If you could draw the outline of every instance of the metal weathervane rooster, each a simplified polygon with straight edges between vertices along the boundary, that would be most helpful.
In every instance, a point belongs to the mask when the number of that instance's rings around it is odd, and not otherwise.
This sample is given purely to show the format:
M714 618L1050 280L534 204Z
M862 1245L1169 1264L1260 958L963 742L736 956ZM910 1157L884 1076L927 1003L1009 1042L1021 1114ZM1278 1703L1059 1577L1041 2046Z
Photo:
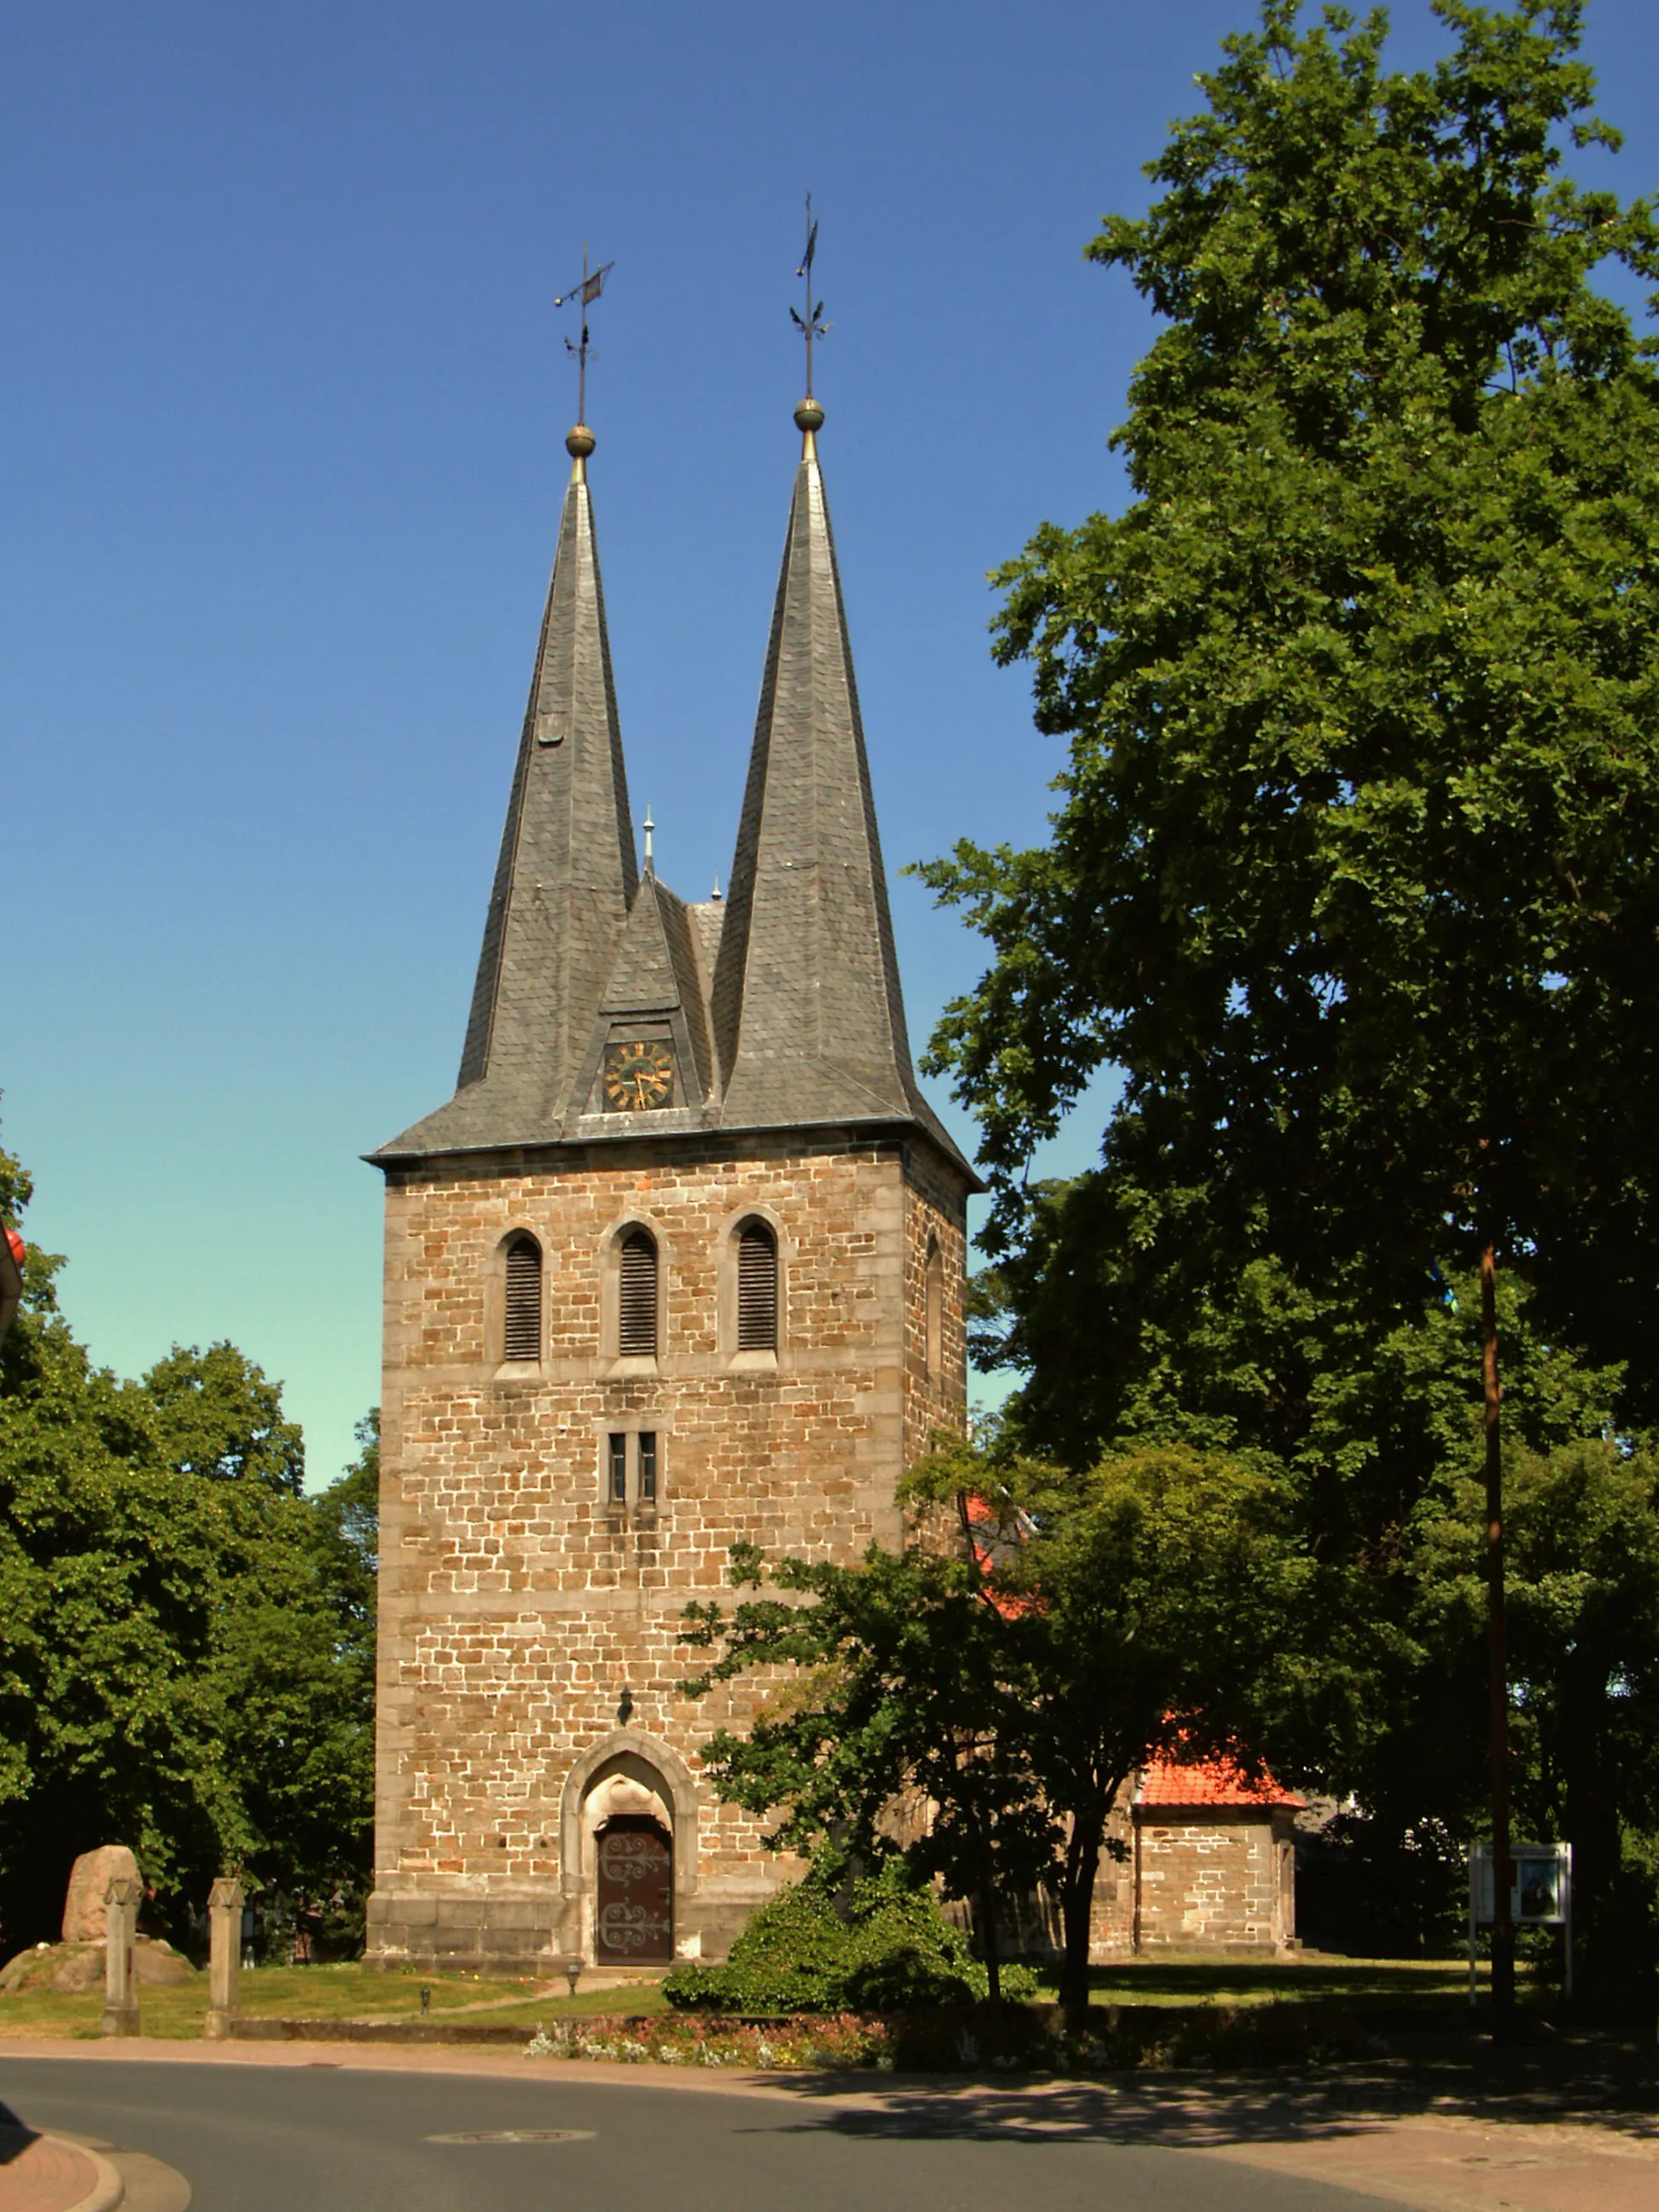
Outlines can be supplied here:
M574 299L579 299L581 313L580 343L566 338L567 349L577 358L579 368L579 390L578 423L586 423L586 370L590 339L586 314L589 306L601 296L605 278L615 265L613 261L589 272L587 250L585 246L582 273L579 284L556 296L552 304L558 309Z
M832 325L822 320L823 303L821 300L814 303L812 274L819 227L811 212L811 198L809 192L806 198L807 237L802 261L795 274L805 283L804 301L805 314L791 307L791 319L805 338L806 359L806 397L809 401L812 398L812 353L814 338L825 337Z

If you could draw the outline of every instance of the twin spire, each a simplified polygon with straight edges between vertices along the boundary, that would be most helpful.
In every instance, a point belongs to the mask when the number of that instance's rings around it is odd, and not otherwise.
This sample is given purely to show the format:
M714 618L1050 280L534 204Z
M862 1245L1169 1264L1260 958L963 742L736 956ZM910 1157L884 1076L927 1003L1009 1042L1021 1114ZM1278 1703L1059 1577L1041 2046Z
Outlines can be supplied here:
M689 905L637 865L586 465L595 441L581 424L566 440L573 460L455 1097L374 1156L382 1162L445 1153L566 1145L701 1129L773 1129L849 1123L915 1123L957 1163L961 1157L919 1093L910 1057L858 699L816 439L824 413L810 397L795 412L802 440L728 897Z

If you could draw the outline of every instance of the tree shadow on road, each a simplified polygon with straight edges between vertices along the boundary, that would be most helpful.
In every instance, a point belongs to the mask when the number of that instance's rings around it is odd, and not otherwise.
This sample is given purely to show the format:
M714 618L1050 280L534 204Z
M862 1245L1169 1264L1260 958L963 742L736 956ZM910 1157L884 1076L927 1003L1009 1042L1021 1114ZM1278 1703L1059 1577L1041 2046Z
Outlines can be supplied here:
M848 2075L771 2077L807 2101L836 2100L835 2108L799 2124L854 2136L1065 2142L1110 2141L1188 2150L1360 2137L1392 2124L1417 2119L1593 2125L1635 2142L1659 2145L1659 2082L1650 2068L1566 2070L1498 2064L1425 2070L1387 2065L1318 2075L1197 2076L1188 2073L1123 2075L1094 2081L894 2078L878 2083Z

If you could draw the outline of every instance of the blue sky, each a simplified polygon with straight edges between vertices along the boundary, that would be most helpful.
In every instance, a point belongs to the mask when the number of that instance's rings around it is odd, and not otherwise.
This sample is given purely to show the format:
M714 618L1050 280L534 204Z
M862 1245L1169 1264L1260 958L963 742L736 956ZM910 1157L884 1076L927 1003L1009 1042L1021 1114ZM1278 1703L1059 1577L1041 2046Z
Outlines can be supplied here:
M8 9L0 119L1 269L9 324L0 455L0 781L6 876L0 1133L38 1179L28 1233L68 1255L64 1304L97 1358L135 1373L174 1343L230 1337L283 1382L319 1481L337 1472L378 1386L380 1179L358 1157L450 1094L564 477L575 392L553 301L591 246L617 269L594 319L592 480L635 814L653 807L664 878L695 897L728 868L793 465L801 365L788 321L806 189L821 217L823 442L915 1041L981 965L977 944L897 870L955 840L1039 835L1057 754L1030 732L1025 678L990 665L985 574L1047 519L1070 523L1121 496L1106 441L1152 326L1127 284L1080 259L1102 214L1145 205L1145 162L1249 0L1146 5L842 1L834 9L635 0L579 9L541 0L78 1ZM1659 9L1595 0L1586 46L1628 149L1613 173L1627 194L1655 185ZM1395 58L1419 61L1442 44L1425 3L1396 6Z

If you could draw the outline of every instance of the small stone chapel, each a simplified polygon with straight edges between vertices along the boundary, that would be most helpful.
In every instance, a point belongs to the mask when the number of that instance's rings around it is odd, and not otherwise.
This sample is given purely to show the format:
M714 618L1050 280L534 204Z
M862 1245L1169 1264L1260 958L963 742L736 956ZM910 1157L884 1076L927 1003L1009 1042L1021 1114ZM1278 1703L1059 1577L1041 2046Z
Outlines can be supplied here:
M376 1887L368 1911L370 1960L544 1974L558 1958L621 1967L719 1956L783 1875L751 1819L713 1797L697 1751L717 1725L743 1725L757 1692L744 1683L694 1703L679 1690L694 1657L676 1644L688 1601L724 1595L730 1545L848 1559L902 1538L895 1487L935 1429L965 1419L965 1207L977 1178L919 1092L910 1055L854 671L817 443L823 411L810 399L794 415L802 438L727 897L687 903L638 860L605 625L584 425L566 439L572 465L454 1097L371 1156L386 1178Z

